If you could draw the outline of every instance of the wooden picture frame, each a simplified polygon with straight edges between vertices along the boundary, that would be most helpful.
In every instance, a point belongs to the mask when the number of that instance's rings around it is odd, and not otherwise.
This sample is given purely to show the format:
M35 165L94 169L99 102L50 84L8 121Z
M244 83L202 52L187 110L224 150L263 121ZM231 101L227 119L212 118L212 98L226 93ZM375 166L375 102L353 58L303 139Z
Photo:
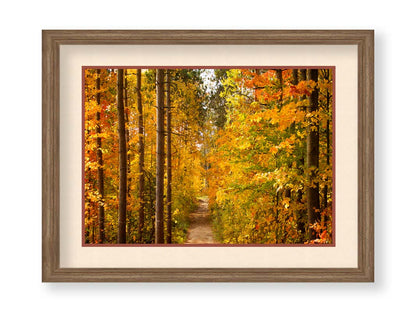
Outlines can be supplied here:
M186 30L43 30L42 67L43 134L42 149L43 154L42 165L42 281L47 282L370 282L374 281L374 50L374 32L369 30ZM357 264L357 268L251 268L85 268L64 268L60 266L60 149L60 48L64 45L255 45L353 45L357 47L358 61L358 140L358 185Z

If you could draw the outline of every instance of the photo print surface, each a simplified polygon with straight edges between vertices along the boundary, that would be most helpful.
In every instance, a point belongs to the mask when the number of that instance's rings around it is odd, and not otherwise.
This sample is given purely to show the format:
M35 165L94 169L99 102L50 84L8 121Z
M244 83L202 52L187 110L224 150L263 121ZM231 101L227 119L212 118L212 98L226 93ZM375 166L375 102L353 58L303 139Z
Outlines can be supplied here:
M247 246L334 246L334 154L334 99L335 67L223 67L219 68L161 67L126 67L120 68L83 66L83 246L122 245L153 246Z

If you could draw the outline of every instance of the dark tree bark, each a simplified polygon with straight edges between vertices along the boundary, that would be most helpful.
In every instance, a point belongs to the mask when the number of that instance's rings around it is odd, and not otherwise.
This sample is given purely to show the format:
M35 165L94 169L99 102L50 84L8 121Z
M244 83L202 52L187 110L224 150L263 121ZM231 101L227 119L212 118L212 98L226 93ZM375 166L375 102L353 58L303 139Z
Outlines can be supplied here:
M330 163L331 152L330 135L330 123L329 118L326 122L326 132L325 130L326 138L326 164L329 165ZM328 206L328 187L329 186L325 185L323 191L323 209L327 208ZM331 96L328 90L327 89L325 96L326 102L326 109L329 114L330 111L331 100ZM324 70L324 76L323 78L328 80L330 79L330 75L329 70Z
M127 74L127 70L125 70L124 73L124 87L123 85L124 93L125 117L126 131L126 141L127 151L131 150L130 149L129 144L130 137L129 130L128 124L129 125L128 104L128 85ZM131 197L130 196L130 192L131 178L130 174L131 170L130 165L131 161L130 156L127 152L127 198Z
M258 98L256 90L259 88L255 85L254 88L254 101L258 101ZM255 69L254 71L257 76L258 76L262 73L260 73L260 69Z
M282 69L274 69L276 73L276 77L278 82L278 87L280 91L280 94L279 99L276 106L281 109L283 105L283 73ZM290 193L291 193L290 189L285 189L281 191L280 193L278 189L276 189L275 197L276 207L278 207L279 199L280 195L282 197L290 197ZM276 243L280 243L284 240L283 239L279 234L279 230L281 227L278 218L279 214L278 209L275 216L276 228Z
M155 244L164 244L164 205L163 201L164 191L164 84L164 70L160 69L156 69L156 85L157 107L157 131L156 154L156 196L155 229Z
M279 101L278 106L279 107L281 108L283 104L282 102L283 96L283 82L282 69L276 69L276 75L279 82L279 88L281 93L279 97Z
M319 186L316 180L318 167L319 167L319 124L315 122L309 122L307 134L307 145L306 166L308 170L308 177L307 200L308 230L308 239L310 240L315 238L313 232L310 226L319 220L320 212L319 214L320 207L319 190ZM318 109L318 100L319 92L316 86L309 97L308 113L315 113ZM317 82L318 80L318 69L310 69L308 72L308 79Z
M98 241L101 245L105 240L105 223L104 200L104 170L103 166L102 145L101 135L100 116L101 118L99 110L96 114L97 126L97 137L96 141L97 147L98 174L98 189L100 197L98 214L99 224L99 237ZM100 81L101 70L97 68L96 91L97 91L96 98L97 104L100 108L101 102L101 93L100 86L101 82Z
M122 244L126 243L126 218L127 196L127 150L126 145L125 116L123 98L123 87L124 69L118 69L117 76L117 99L118 121L119 149L119 200L118 223L118 230L117 243Z
M298 69L293 69L292 72L292 84L296 86L298 83Z
M298 219L297 226L300 231L304 234L305 234L305 224L307 223L307 210L306 212L302 211L298 211ZM305 159L304 151L304 147L300 148L301 153L299 161L299 175L302 176L304 175ZM301 81L306 81L307 77L306 73L306 69L299 69L298 72L298 83ZM302 203L302 201L304 193L302 189L300 189L297 193L297 201L298 203ZM303 95L300 100L305 100L307 96ZM301 110L306 110L306 107L302 107ZM308 233L307 229L306 233Z
M137 99L138 119L138 123L139 137L138 141L139 163L139 170L138 193L139 202L138 235L138 242L143 243L144 214L144 203L145 205L144 196L144 190L145 186L144 181L144 153L145 149L144 134L143 108L142 102L141 89L141 69L137 69L137 83L136 87L137 91Z
M170 74L168 69L166 72L166 106L167 110L166 123L166 152L167 182L166 195L167 217L167 230L166 241L169 245L172 241L172 216L171 212L172 202L172 189L171 185L172 181L172 174L171 151L171 112L170 89Z
M154 242L153 238L155 238L155 221L154 223L155 217L155 198L153 197L155 194L155 187L156 183L155 178L150 172L144 172L147 176L148 180L148 194L149 198L148 205L148 211L153 213L152 214L149 219L151 220L149 233L151 242ZM145 234L143 229L143 239Z

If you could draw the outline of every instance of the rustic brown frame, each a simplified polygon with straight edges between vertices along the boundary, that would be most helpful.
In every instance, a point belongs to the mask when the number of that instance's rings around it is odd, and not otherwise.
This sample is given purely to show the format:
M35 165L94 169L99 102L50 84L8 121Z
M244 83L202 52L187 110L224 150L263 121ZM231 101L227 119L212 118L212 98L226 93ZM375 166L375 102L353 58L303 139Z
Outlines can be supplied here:
M42 281L47 282L370 282L374 281L374 30L188 30L44 30L42 38L42 100L43 104L42 121L43 138L42 143L42 207ZM289 269L225 268L178 269L174 268L154 269L135 268L131 269L117 268L61 268L59 264L59 247L60 243L59 230L59 107L59 47L64 45L101 44L122 45L131 44L172 44L191 45L195 44L276 45L286 44L357 45L358 49L358 268Z

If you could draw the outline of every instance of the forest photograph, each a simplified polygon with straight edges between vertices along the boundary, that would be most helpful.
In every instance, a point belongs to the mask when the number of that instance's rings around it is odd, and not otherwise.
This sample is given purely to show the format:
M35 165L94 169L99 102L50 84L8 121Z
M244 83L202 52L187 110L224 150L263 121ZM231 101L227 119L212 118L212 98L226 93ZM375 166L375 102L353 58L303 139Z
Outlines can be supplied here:
M236 68L124 67L93 67L83 66L83 246L120 245L168 245L193 246L268 245L287 246L334 245L334 124L334 67L240 67Z

